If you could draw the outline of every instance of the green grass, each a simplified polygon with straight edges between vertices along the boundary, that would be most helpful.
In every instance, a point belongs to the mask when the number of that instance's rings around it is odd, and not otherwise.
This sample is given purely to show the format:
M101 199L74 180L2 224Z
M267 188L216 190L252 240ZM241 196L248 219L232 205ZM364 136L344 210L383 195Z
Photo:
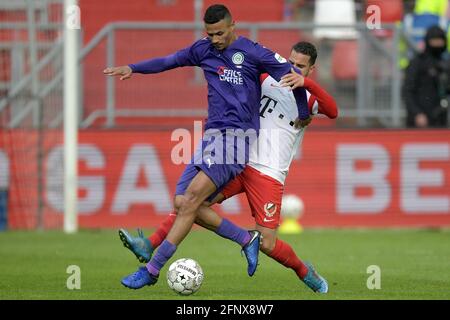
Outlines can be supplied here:
M8 231L0 234L0 299L210 299L268 299L273 300L342 299L450 299L450 230L308 230L300 235L280 237L292 245L302 259L314 262L319 272L329 281L330 291L327 295L315 294L299 281L292 270L288 270L261 253L259 267L254 277L250 278L246 273L246 259L242 257L238 246L207 231L197 230L191 233L182 244L171 261L183 257L192 257L200 263L205 273L205 281L197 293L188 297L178 296L168 288L165 278L167 267L162 272L160 280L156 285L135 291L122 287L120 280L123 276L136 270L139 264L132 253L123 247L115 230L89 231L84 230L75 235L66 235L57 231L38 232ZM65 271L69 265L78 265L81 269L81 290L68 290L65 283L70 275ZM378 265L381 269L381 289L369 290L366 285L368 276L367 267L371 265Z

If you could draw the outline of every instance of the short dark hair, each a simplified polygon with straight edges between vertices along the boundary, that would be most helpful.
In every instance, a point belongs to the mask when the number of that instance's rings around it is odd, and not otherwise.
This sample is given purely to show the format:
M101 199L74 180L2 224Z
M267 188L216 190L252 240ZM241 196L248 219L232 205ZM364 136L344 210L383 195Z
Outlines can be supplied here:
M295 52L305 54L303 55L308 55L310 58L310 65L314 65L318 56L316 48L313 44L309 42L302 41L297 43L291 49L295 51Z
M231 14L227 7L221 4L216 4L209 7L208 7L204 15L203 19L205 23L210 24L214 24L220 21L220 20L227 19L231 20Z

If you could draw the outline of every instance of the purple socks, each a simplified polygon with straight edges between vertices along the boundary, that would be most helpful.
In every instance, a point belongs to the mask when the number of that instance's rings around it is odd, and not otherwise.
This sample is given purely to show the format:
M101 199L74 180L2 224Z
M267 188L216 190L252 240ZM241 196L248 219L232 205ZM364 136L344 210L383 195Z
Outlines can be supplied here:
M159 247L158 250L151 260L146 266L149 273L155 276L158 276L161 269L166 263L173 255L175 252L177 247L173 244L168 241L169 240L164 240Z
M242 246L246 245L250 240L251 239L250 235L248 231L237 226L228 220L227 219L223 219L221 223L216 232L219 235L223 237L231 240L235 242L240 244Z
M173 255L175 253L177 246L171 243L167 240L164 240L159 247L158 250L151 260L146 266L149 273L155 276L158 276L161 269ZM228 220L224 218L221 223L216 232L219 235L223 237L231 240L243 246L244 246L250 241L251 237L248 231L237 226Z

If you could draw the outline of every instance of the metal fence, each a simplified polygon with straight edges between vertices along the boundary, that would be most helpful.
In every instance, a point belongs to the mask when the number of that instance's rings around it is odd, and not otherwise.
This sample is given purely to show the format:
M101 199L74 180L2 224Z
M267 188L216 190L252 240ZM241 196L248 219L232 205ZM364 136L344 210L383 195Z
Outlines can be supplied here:
M340 25L332 26L319 26L307 23L239 23L239 32L268 47L273 48L272 43L276 43L284 54L288 54L293 43L304 38L315 43L319 50L318 75L317 79L336 99L340 108L340 125L345 126L373 127L400 127L403 122L404 112L401 101L401 72L398 67L399 63L399 43L402 31L395 25L384 25L383 28L393 33L389 38L378 38L363 23L349 26ZM129 44L130 49L125 49L123 36L117 35L126 30L129 39L143 39L150 42L155 42L162 46L164 39L159 38L155 31L168 32L187 31L193 34L203 29L202 25L191 23L140 23L118 22L107 25L91 40L83 54L95 49L106 39L106 47L104 59L104 66L124 64L124 60L117 62L116 51L122 51L121 55L133 56L133 43ZM89 127L99 118L106 117L106 127L115 127L117 116L124 117L154 116L161 117L199 115L206 115L205 104L184 109L176 104L171 108L154 105L150 108L140 108L127 104L117 103L116 82L113 78L104 78L105 106L88 113L82 122L82 127ZM312 31L319 28L354 29L357 35L354 39L333 40L315 39ZM342 64L341 68L357 69L355 74L341 77L335 64ZM348 48L344 46L342 50L348 50L348 57L353 57L353 61L344 56L336 57L337 53L336 47L344 43L349 44ZM193 76L192 81L198 81L200 73L196 72ZM154 56L150 49L146 58ZM149 91L148 97L151 101L151 95L156 93ZM287 39L280 41L287 34ZM140 33L139 38L134 35ZM150 36L146 37L146 31ZM172 52L167 50L167 54Z
M401 127L405 114L400 95L402 76L399 66L399 44L402 32L401 27L394 25L383 25L383 29L391 31L388 38L379 38L363 23L352 25L318 26L311 23L239 23L238 32L270 48L288 55L293 43L302 39L315 43L319 51L317 80L336 98L341 112L338 126L349 127ZM128 87L124 92L122 83L118 88L117 80L100 74L103 67L134 62L144 57L148 58L171 53L180 47L173 46L179 43L189 45L203 32L203 25L194 23L156 23L116 22L107 25L84 46L80 53L80 69L83 73L82 82L80 114L82 118L81 127L87 128L100 123L104 128L117 126L117 118L206 116L206 101L193 99L190 103L182 103L190 99L175 99L168 88L179 75L171 74L166 78L158 78L159 83L156 91L140 86ZM2 121L2 126L15 127L22 125L29 115L34 114L33 126L38 126L40 109L46 114L41 120L48 127L58 128L62 122L62 100L47 99L49 95L60 93L63 76L61 67L62 43L60 38L55 38L53 42L44 44L30 36L28 46L19 43L3 44L1 48L14 51L12 64L13 74L23 69L28 62L18 58L25 51L30 53L31 68L26 76L12 76L9 84L3 83L3 87L8 87L7 94L0 99L0 112L5 120L5 111L9 108L7 115L8 121ZM353 39L315 39L313 31L321 28L352 29L356 35ZM195 83L192 94L205 93L200 69L177 82L180 86L188 87ZM26 24L30 34L38 32L39 28L61 30L61 24L41 22ZM46 47L33 62L33 52L44 46ZM23 96L30 98L40 103L23 103ZM14 28L20 26L2 23L0 28ZM43 83L39 74L47 71L47 80ZM354 70L353 74L342 75L340 70ZM153 43L153 46L141 46L142 42ZM152 80L144 79L144 83L151 84ZM167 96L154 99L163 94Z
M0 172L0 180L6 181L0 188L2 192L8 192L8 206L20 208L21 214L16 222L10 220L8 223L20 223L24 226L36 226L43 229L43 216L45 185L44 181L46 169L44 161L49 149L48 144L62 143L62 131L58 129L63 108L62 80L63 52L62 38L63 20L63 0L20 0L10 1L0 0L0 152L3 156L2 160L9 159L10 165L2 161L3 168ZM10 192L11 181L15 181L19 197ZM9 174L9 169L23 167Z
M0 9L3 14L0 23L1 40L0 47L0 65L2 76L0 80L0 111L1 126L8 128L37 127L41 125L48 127L56 120L52 117L58 115L62 109L62 93L61 89L62 75L57 71L62 70L62 41L61 37L63 28L62 0L19 0L17 1L0 1Z

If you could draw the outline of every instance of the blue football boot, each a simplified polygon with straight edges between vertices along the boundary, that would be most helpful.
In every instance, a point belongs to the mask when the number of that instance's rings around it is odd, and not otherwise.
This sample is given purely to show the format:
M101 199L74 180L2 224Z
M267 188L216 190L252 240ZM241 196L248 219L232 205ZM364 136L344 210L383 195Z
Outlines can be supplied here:
M134 237L129 234L126 230L120 228L119 232L119 236L124 246L133 252L141 263L149 262L153 253L154 249L151 244L149 240L143 234L142 230L138 228L138 237Z
M136 272L125 277L121 280L121 282L124 286L129 288L132 289L139 289L145 286L150 285L154 285L158 280L158 276L155 276L149 273L146 267L144 266L145 267L140 267Z
M311 263L307 262L304 262L308 269L308 272L306 276L302 280L307 286L315 292L320 293L327 293L328 291L328 284L326 280L316 272L314 268Z
M255 272L258 264L259 255L260 243L262 237L260 232L256 230L253 230L249 231L251 238L249 242L244 246L242 250L244 253L246 257L248 264L248 275L252 277Z

